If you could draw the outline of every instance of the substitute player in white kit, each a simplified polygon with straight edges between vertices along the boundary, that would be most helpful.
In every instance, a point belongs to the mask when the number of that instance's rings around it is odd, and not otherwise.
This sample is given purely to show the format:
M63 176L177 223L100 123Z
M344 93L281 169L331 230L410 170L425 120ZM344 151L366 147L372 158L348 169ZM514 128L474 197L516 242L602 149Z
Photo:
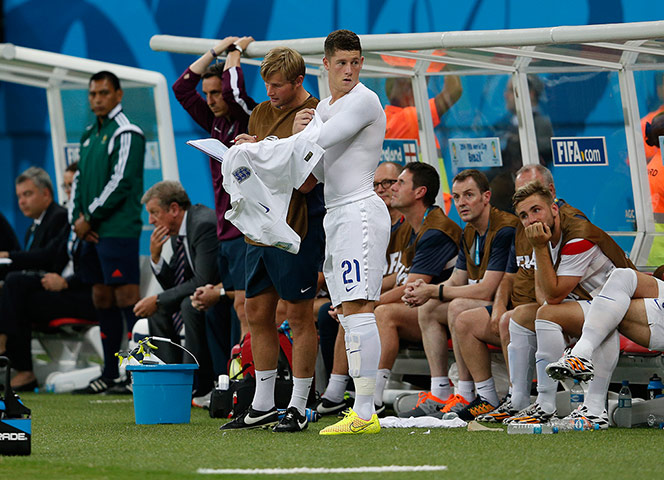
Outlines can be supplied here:
M386 120L382 106L376 94L359 82L359 75L363 62L359 37L349 30L337 30L326 37L323 63L328 73L331 96L321 101L315 111L324 122L318 142L325 150L322 169L313 170L317 179L324 182L324 195L327 212L324 222L326 241L324 272L333 305L340 306L343 314L338 316L344 329L350 376L354 379L356 391L355 403L342 420L320 431L321 435L376 433L380 431L379 421L374 411L373 397L380 350L380 342L374 314L374 302L379 299L386 253L390 231L390 217L384 202L373 191L374 172L380 160ZM313 117L314 110L309 109L298 112L294 124L294 133L303 129Z

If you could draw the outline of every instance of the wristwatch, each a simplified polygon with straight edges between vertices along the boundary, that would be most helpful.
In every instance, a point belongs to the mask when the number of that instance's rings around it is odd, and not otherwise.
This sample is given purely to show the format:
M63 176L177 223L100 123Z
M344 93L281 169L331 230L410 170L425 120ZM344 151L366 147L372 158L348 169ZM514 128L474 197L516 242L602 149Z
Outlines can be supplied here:
M243 48L236 44L232 44L227 48L226 52L229 53L233 51L238 51L242 56L243 52Z

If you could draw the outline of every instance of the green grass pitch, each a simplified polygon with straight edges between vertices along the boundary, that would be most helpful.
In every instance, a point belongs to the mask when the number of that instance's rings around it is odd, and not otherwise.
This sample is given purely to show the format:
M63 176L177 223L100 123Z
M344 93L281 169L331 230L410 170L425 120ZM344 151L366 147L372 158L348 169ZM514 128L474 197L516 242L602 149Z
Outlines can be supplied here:
M223 421L209 418L207 411L193 409L190 425L135 425L131 396L84 396L41 394L22 394L22 400L33 412L32 455L25 457L0 457L0 479L160 479L253 478L301 480L310 478L351 479L464 479L567 478L592 479L661 477L664 465L664 431L642 428L546 435L509 435L505 432L469 432L463 429L384 429L379 435L320 437L317 431L337 420L329 417L311 425L307 431L295 434L278 434L268 431L221 432L218 428ZM279 475L203 475L196 473L199 468L236 468L353 467L383 465L446 465L448 469L440 472Z

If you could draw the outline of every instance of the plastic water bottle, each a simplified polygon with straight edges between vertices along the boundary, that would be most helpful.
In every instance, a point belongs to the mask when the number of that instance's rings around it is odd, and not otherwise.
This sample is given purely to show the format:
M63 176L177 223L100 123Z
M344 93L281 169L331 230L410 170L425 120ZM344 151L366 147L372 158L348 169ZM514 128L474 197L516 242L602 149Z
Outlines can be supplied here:
M510 434L553 434L559 431L549 424L519 424L511 423L508 424L507 433Z
M218 390L228 390L229 388L230 383L230 379L228 375L223 374L218 376L217 389Z
M309 408L305 408L305 415L308 421L311 422L316 422L321 418L321 414L315 410Z
M584 390L582 386L579 382L579 380L575 379L573 384L570 390L570 405L571 411L574 411L584 403Z
M661 396L664 388L664 384L662 383L662 379L655 373L650 379L647 388L648 394L648 398L651 400Z
M305 416L309 422L316 422L321 418L321 414L315 410L309 408L305 408ZM278 418L281 420L285 415L287 410L285 409L278 409Z
M629 387L629 383L626 379L622 381L622 386L619 392L618 403L617 407L614 412L613 418L616 426L626 428L631 428L632 424L632 395Z
M599 425L593 423L584 418L577 418L575 419L557 419L552 422L552 427L558 432L582 431L591 430L599 430Z

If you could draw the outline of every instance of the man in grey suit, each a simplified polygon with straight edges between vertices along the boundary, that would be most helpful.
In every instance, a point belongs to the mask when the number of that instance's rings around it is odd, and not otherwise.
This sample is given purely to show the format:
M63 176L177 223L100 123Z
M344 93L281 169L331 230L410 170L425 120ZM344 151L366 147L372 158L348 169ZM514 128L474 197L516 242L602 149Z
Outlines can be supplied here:
M137 317L148 317L150 331L152 335L169 338L178 344L183 324L185 328L185 346L199 361L197 397L210 391L213 384L212 364L205 329L205 314L192 307L190 297L198 287L208 284L215 284L219 282L216 260L217 251L216 218L214 211L202 205L192 205L186 192L178 181L162 181L152 186L143 196L142 201L149 215L149 223L155 226L150 241L151 264L153 272L164 291L158 294L141 299L135 306L134 311ZM182 356L182 350L169 344L159 343L157 355L167 363L193 362L189 355ZM173 254L169 262L165 262L161 255L163 246L169 239L173 248Z

